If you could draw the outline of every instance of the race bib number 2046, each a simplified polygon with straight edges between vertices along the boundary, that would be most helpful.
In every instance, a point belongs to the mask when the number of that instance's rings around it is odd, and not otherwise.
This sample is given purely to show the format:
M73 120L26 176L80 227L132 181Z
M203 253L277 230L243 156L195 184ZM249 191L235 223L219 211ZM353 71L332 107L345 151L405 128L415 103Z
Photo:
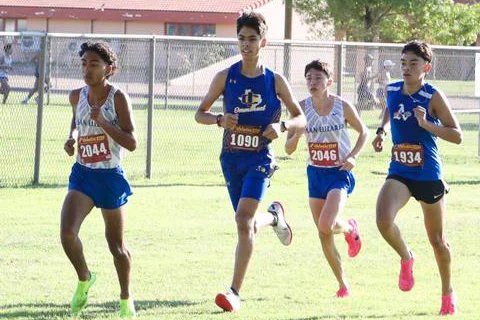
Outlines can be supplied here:
M308 145L310 157L312 163L317 166L339 166L339 159L338 142L331 142L329 143L309 143Z
M79 151L79 155L82 163L94 163L109 160L111 159L111 153L109 147L108 138L106 134L100 134L96 135L92 135L79 137L78 145Z

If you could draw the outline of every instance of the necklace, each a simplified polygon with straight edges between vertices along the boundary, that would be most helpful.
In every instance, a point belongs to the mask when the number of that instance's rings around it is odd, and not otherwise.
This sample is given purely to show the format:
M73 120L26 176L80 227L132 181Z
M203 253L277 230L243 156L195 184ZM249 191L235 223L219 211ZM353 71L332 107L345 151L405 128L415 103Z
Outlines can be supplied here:
M408 91L405 87L403 88L405 92L411 99L414 103L418 103L422 104L426 102L427 100L428 99L424 97L424 99L425 100L421 101L413 97ZM425 91L425 84L422 85L422 86L417 92Z

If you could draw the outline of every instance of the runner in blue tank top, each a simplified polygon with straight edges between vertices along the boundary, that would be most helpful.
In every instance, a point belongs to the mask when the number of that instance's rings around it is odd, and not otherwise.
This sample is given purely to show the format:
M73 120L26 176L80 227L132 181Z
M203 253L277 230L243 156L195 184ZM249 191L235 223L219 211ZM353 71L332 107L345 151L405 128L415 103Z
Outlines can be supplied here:
M401 261L399 280L399 288L403 291L410 291L414 285L413 268L414 256L402 237L399 229L394 221L398 212L408 201L412 195L420 203L424 216L424 224L437 261L442 284L442 303L440 311L441 315L455 314L456 310L456 300L451 281L451 254L444 230L446 211L444 195L448 190L442 175L442 169L436 141L440 138L453 143L460 144L462 140L462 133L457 120L451 110L446 96L439 90L425 81L425 76L431 71L432 51L427 43L415 40L406 44L401 53L401 64L403 80L387 85L387 110L384 114L381 126L377 130L377 135L372 144L376 152L382 152L386 125L390 123L393 143L392 156L387 178L378 196L377 205L377 225L382 235L392 248L400 255Z
M293 95L289 85L283 76L265 67L259 60L260 51L266 44L265 36L267 29L264 17L260 13L248 11L243 13L237 20L237 37L242 60L216 74L205 97L201 103L195 116L197 122L207 125L217 125L224 129L222 149L220 158L223 172L235 215L238 237L235 259L233 279L230 287L226 293L219 293L215 299L216 304L225 311L236 311L240 306L239 292L253 251L256 231L262 227L271 225L282 243L289 246L292 239L292 232L284 217L283 206L277 201L270 205L267 213L256 213L260 202L263 198L271 176L276 168L273 154L269 146L270 142L279 137L282 132L289 130L297 130L305 127L305 119L300 107ZM211 110L212 104L223 94L224 114L213 114ZM280 98L288 109L291 119L280 122L281 107Z

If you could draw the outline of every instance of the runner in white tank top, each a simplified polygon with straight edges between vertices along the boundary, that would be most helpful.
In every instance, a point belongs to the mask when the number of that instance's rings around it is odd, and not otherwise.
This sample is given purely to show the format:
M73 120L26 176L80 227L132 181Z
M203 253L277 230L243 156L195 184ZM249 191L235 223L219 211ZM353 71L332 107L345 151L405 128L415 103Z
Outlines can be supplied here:
M325 115L321 115L317 109L313 104L313 100L311 96L306 99L304 105L305 113L307 120L307 125L305 134L309 151L309 157L308 161L310 165L321 167L338 167L345 161L350 154L351 150L349 135L348 136L346 121L344 115L343 101L340 97L331 95L334 100L333 107L329 113ZM322 151L317 150L322 145L330 146Z
M96 279L96 273L89 270L82 248L82 243L79 237L80 228L85 218L95 206L100 208L105 222L106 237L114 262L120 284L120 317L135 317L135 308L130 289L131 254L125 244L124 233L127 199L132 193L130 186L120 165L122 149L132 151L136 149L136 141L131 103L127 94L109 83L108 79L116 70L117 56L105 42L84 42L79 53L82 63L82 71L86 86L72 91L69 98L73 111L70 134L64 145L64 150L72 157L75 152L75 143L77 143L77 160L73 166L69 179L68 192L64 200L61 215L61 240L63 248L78 275L78 285L71 301L71 313L77 317L87 304L88 292Z
M368 131L354 107L347 101L338 96L329 93L329 88L333 84L331 67L326 63L315 60L305 66L305 75L311 96L304 100L303 106L307 120L306 132L289 132L285 147L286 152L290 154L296 150L300 137L305 133L309 154L307 171L309 192L309 204L318 231L324 254L338 282L339 288L336 294L339 299L351 295L351 289L346 279L339 253L336 248L333 235L343 233L348 245L348 253L350 257L355 257L361 249L361 241L356 219L350 219L346 222L338 218L345 205L348 195L354 190L355 178L351 171L355 165L355 160L367 141ZM347 130L347 123L358 133L358 138L352 149Z
M83 165L93 169L110 169L119 166L125 149L109 135L105 133L104 129L91 119L90 114L91 107L88 101L89 87L85 86L80 91L78 103L76 107L75 122L78 134L78 146L77 161ZM118 116L115 107L115 95L118 89L114 85L109 85L108 95L101 107L101 112L106 121L113 126L120 129Z

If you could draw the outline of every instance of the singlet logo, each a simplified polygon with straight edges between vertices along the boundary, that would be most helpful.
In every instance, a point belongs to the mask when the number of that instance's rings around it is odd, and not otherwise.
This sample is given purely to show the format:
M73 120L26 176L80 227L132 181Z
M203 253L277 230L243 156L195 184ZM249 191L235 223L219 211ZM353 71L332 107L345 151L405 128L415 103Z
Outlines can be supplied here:
M238 98L242 104L242 107L236 107L234 110L235 113L243 113L250 112L265 111L266 107L266 106L261 107L257 107L258 105L262 103L262 98L260 94L257 94L253 93L251 89L246 89L244 94L243 94L239 97Z
M393 118L397 120L401 120L406 121L411 115L412 117L412 113L408 111L405 112L405 109L403 104L399 104L399 109L396 113L395 111Z

